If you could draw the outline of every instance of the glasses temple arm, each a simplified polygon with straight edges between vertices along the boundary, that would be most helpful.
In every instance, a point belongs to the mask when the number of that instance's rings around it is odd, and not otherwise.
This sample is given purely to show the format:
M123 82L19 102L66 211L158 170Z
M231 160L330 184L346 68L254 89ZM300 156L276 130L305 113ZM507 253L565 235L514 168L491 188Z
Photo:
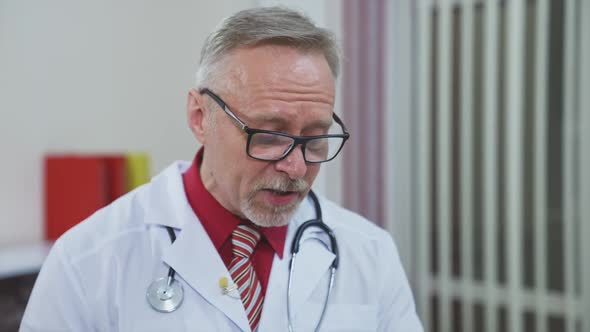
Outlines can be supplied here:
M206 94L210 96L222 109L223 111L238 123L242 130L246 131L248 128L246 124L242 121L232 112L224 101L218 96L210 90L208 88L204 88L200 90L199 89L200 94Z
M338 116L334 111L333 116L333 118L335 121L337 123L342 127L343 131L346 135L349 135L348 131L342 120L338 117Z

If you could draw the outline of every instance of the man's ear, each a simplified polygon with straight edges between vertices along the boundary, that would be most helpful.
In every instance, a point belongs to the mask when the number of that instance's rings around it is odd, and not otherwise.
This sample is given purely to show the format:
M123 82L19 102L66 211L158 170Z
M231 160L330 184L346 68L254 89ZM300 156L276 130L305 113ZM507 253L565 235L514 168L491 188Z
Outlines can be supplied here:
M189 126L195 137L201 144L205 144L205 134L207 127L205 116L204 100L201 94L195 89L190 89L187 98L187 121Z

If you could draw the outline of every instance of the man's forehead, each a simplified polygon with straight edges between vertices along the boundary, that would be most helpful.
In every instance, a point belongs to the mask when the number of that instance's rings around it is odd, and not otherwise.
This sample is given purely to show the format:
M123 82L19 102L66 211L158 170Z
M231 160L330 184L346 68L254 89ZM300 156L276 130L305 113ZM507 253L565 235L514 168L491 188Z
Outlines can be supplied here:
M279 45L258 45L260 46L243 47L231 51L222 62L224 75L230 80L232 85L240 85L244 88L256 81L261 81L266 84L271 85L289 80L295 80L311 84L322 84L329 87L334 85L334 80L327 61L322 53L316 52L305 52L292 47Z

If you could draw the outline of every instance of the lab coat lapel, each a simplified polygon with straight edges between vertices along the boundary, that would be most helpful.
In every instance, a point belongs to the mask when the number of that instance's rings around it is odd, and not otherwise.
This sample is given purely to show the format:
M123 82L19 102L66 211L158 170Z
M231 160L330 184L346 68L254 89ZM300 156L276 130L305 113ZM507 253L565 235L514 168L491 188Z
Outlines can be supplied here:
M178 276L210 303L221 311L230 319L244 331L250 331L249 324L241 300L222 294L219 284L220 277L226 277L231 281L231 277L219 255L200 223L196 222L185 225L172 246L165 250L163 258L164 262L176 270Z
M287 331L287 293L289 269L293 237L298 227L306 221L315 218L315 212L310 199L306 199L301 205L289 225L282 259L275 255L265 298L261 321L259 327L259 331ZM295 272L293 278L291 301L292 316L294 320L299 310L303 308L313 292L317 288L322 277L328 275L329 268L335 256L318 241L310 240L304 243L302 238L302 244L296 260ZM305 234L304 239L315 237L324 238L310 228ZM323 290L327 288L327 283L318 288Z
M323 289L327 289L328 284L319 286L320 280L327 280L322 277L329 276L330 266L336 256L323 245L318 239L322 237L323 233L317 232L312 232L311 230L302 237L300 250L296 258L295 267L292 278L292 312L295 318L300 309L304 307L312 293L316 288Z
M323 245L329 243L328 237L322 232L315 228L310 228L305 231L300 243L300 249L295 261L295 270L292 278L291 307L292 319L296 316L297 312L303 307L319 284L323 277L329 275L329 269L335 257L335 255ZM282 260L275 259L273 263L273 270L269 284L269 288L273 293L269 294L268 299L272 298L272 306L277 309L272 310L275 315L286 317L287 310L285 296L287 292L289 270L293 238L297 230L304 222L316 218L316 214L312 199L308 197L301 204L297 212L290 223L288 231ZM262 316L264 321L266 311L266 306ZM319 289L327 288L322 284ZM280 313L278 308L283 308Z
M176 278L184 281L207 301L221 311L243 331L251 331L241 300L222 294L219 284L219 278L226 277L231 280L230 275L220 256L187 200L182 180L182 174L191 164L178 161L172 165L151 181L152 190L146 192L144 199L145 213L145 222L150 225L166 226L174 228L177 234L177 238L173 244L166 246L163 250L163 262L177 271ZM190 290L185 288L185 297Z
M292 292L291 299L292 319L296 317L298 312L303 308L315 289L327 290L328 284L320 285L320 281L327 280L323 278L329 275L329 270L335 256L329 249L329 238L324 232L316 228L312 227L305 231L300 241L299 252L296 257L295 267L292 279ZM296 215L294 222L290 227L287 245L289 253L283 257L291 257L291 249L294 235L299 227L304 223L309 220L318 218L317 217L313 201L309 196L301 205L300 209ZM323 211L325 217L327 211Z

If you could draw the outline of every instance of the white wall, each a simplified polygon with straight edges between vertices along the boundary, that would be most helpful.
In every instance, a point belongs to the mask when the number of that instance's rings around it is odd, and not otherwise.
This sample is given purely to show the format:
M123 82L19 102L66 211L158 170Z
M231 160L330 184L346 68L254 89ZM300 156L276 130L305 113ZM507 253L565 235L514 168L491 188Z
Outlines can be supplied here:
M152 157L152 173L157 173L175 159L192 159L197 145L185 123L186 92L191 87L202 43L206 36L223 18L241 9L258 5L282 4L305 12L321 26L328 27L340 36L340 5L338 1L192 0L168 2L156 1L123 1L107 0L90 2L69 0L38 1L0 0L0 176L0 246L35 242L43 237L43 155L48 152L117 152L134 150L145 151ZM324 165L313 188L339 202L341 198L341 161L337 160Z
M151 154L153 172L157 172L175 159L191 159L197 146L185 123L186 92L191 87L201 45L207 34L225 17L238 10L254 5L254 0L180 1L78 1L70 0L36 1L0 0L0 246L38 241L43 235L42 157L47 151L93 152L140 150Z

